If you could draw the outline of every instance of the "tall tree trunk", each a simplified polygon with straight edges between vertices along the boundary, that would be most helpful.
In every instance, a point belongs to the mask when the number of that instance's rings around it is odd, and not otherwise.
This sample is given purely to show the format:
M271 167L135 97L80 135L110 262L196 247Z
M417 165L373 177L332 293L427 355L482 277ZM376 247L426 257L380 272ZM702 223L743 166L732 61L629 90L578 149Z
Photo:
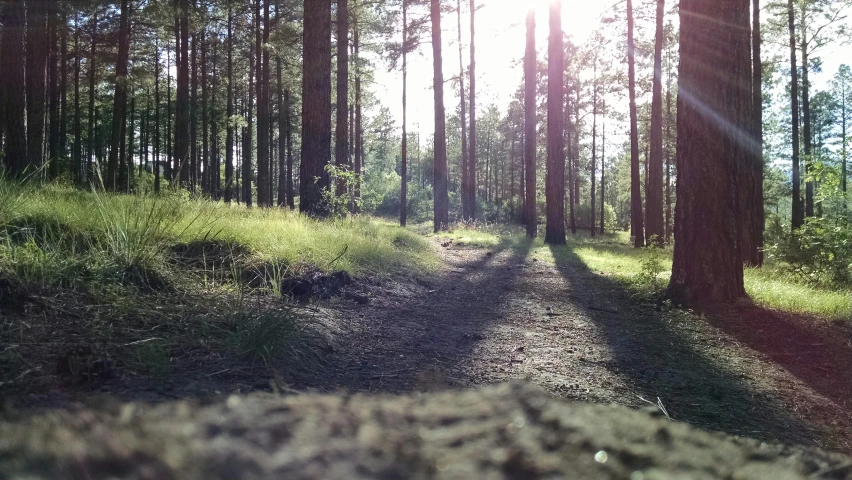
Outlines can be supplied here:
M578 179L579 169L578 168L580 148L579 139L580 135L579 128L580 121L579 110L579 84L573 89L576 95L576 99L573 103L575 114L575 118L573 122L571 120L571 108L572 106L570 89L566 94L565 105L565 116L569 126L568 133L569 131L568 139L571 144L568 150L570 154L568 165L568 173L567 177L568 181L569 217L569 224L571 229L572 235L576 235L577 231L576 213L575 208L579 196L575 187L578 183Z
M631 234L633 238L635 248L641 248L645 246L644 224L643 215L640 181L638 122L637 113L636 94L635 52L633 4L632 0L627 0L628 35L628 72L630 112L631 175Z
M286 119L287 157L287 203L291 211L295 209L295 200L293 172L293 145L292 130L291 96L289 89L285 91L286 115Z
M604 116L602 128L601 155L601 193L600 216L600 234L605 235L606 205L606 198L605 194L606 190L606 157L605 153L606 149L606 102L604 98L602 105L601 114Z
M761 33L759 0L752 0L753 9L752 46L752 75L751 79L752 99L752 122L751 127L753 142L751 146L751 154L746 160L742 167L744 174L740 176L748 183L741 195L744 203L739 207L743 213L741 235L741 255L746 266L757 267L762 266L763 262L764 232L765 226L763 188L763 127L762 106L763 102L762 91Z
M243 200L248 208L252 207L252 198L253 194L251 184L253 171L252 162L252 145L254 137L253 122L254 84L254 78L253 65L254 67L253 55L260 55L250 43L248 61L249 59L249 66L248 77L249 81L248 90L248 99L246 107L246 113L247 125L243 133L242 179L242 190Z
M178 78L177 79L177 96L175 114L175 161L179 174L179 180L183 188L190 189L190 170L191 162L190 153L191 141L190 132L192 121L190 90L190 65L192 61L190 57L189 26L189 12L190 0L180 0L181 8L179 21L180 25L180 36L179 40L180 46L176 49Z
M791 100L792 130L792 226L793 231L799 228L804 224L804 214L801 196L801 183L799 149L799 103L798 94L799 90L798 75L798 67L796 49L795 14L795 0L788 0L788 16L791 80L790 94Z
M592 152L591 161L590 184L591 197L590 198L590 236L594 239L596 232L596 177L597 149L597 122L598 108L597 109L598 98L597 59L595 58L593 82L593 97L592 116L593 120L592 131Z
M536 67L537 63L535 41L535 10L530 7L526 20L526 47L524 63L525 93L525 126L524 157L526 181L525 186L526 193L525 200L525 208L526 234L531 239L537 236L537 226L538 222L536 200L536 152L537 148L536 109L536 88L537 84Z
M562 0L556 0L550 4L550 28L548 54L547 151L546 192L547 216L545 243L552 245L562 245L566 243L564 201L565 203L565 163L563 106L564 86L564 55L561 8Z
M338 169L345 169L348 164L347 158L348 152L348 116L349 104L348 97L349 75L349 17L348 0L337 0L336 22L337 26L337 73L336 96L335 164ZM346 192L346 182L342 179L338 179L336 183L336 196L343 196Z
M117 60L111 136L111 148L107 168L106 189L115 191L124 186L125 181L117 179L120 159L119 154L122 142L126 133L126 115L128 90L129 28L130 0L121 0L121 8L119 32L119 43Z
M200 42L201 58L200 56L201 70L201 75L200 79L201 87L201 106L202 128L202 147L196 172L200 179L201 191L208 194L212 193L210 180L210 158L209 127L208 86L208 41L206 30L202 30Z
M60 58L59 33L60 28L59 5L50 5L48 23L49 45L48 75L49 109L49 130L48 141L49 179L57 178L60 172L60 103L59 78L59 62Z
M136 107L136 95L131 94L129 120L125 119L125 124L124 128L127 134L127 147L126 156L122 154L120 167L121 175L121 181L120 185L123 193L129 194L132 188L131 181L134 172L133 163L133 158L135 147L135 135Z
M221 156L219 144L220 139L219 130L219 125L220 113L216 96L219 87L218 52L220 43L218 37L214 39L213 49L212 73L211 124L211 141L210 139L211 150L209 163L210 171L208 178L209 186L212 198L218 201L221 197Z
M89 94L87 143L88 147L86 165L86 179L87 183L92 183L95 181L94 168L94 160L96 153L95 138L96 124L95 98L96 92L96 73L97 69L96 52L98 21L97 11L92 17L91 22L91 40L90 53L88 61L89 77Z
M288 175L286 158L288 134L289 127L287 118L289 113L289 98L285 99L283 84L283 64L281 56L277 54L276 59L276 69L278 112L278 166L279 171L278 182L278 193L277 206L282 209L286 207L288 203ZM281 13L281 5L279 0L276 4L276 20L279 26L284 19Z
M2 53L3 77L5 96L5 159L7 169L12 176L22 176L27 168L27 133L25 124L26 100L26 92L24 72L25 66L21 53L24 49L25 14L22 0L3 3Z
M355 135L355 160L354 164L355 182L354 188L355 190L354 197L360 201L361 195L361 185L364 167L364 158L362 106L362 97L361 74L359 66L360 52L360 27L358 24L357 17L354 17L355 21L355 25L353 39L353 47L355 70L355 127L354 131ZM357 203L354 211L358 214L359 208Z
M672 157L671 144L672 140L671 127L673 122L672 113L672 88L671 81L672 77L671 66L671 60L668 48L667 50L667 80L666 103L666 141L665 145L666 167L666 185L665 189L666 217L666 235L665 239L667 244L671 244L672 240L673 221L672 210L672 195L671 197L672 183L671 179L672 167L671 163ZM761 0L754 0L758 2Z
M665 242L665 236L663 200L663 125L662 94L662 53L664 41L664 31L663 26L665 13L664 8L665 0L657 0L653 85L649 160L646 199L646 217L647 223L646 234L648 241L653 240L656 244L662 246Z
M175 141L174 136L172 108L171 74L171 58L170 48L167 45L166 52L167 56L166 67L166 98L167 102L166 109L166 155L164 173L165 177L169 182L173 182L174 178L174 173L173 169L174 161L174 145ZM177 17L175 18L176 33L179 39L179 21ZM176 65L179 50L175 50L175 55Z
M469 68L470 84L470 143L469 141L470 154L468 157L468 166L469 170L468 174L469 216L468 220L474 221L476 217L477 154L476 108L476 75L475 34L475 22L476 0L470 0L470 64Z
M407 120L407 66L408 40L408 29L407 6L408 0L402 0L402 19L403 23L402 28L402 78L403 82L402 89L402 129L401 152L401 182L400 205L400 226L405 227L407 223L407 216L408 200L407 196L408 188L408 143ZM464 102L463 96L462 94L462 102ZM466 157L466 152L462 154Z
M457 0L457 24L459 55L459 83L460 105L461 141L461 190L462 212L463 219L467 221L472 219L470 208L471 196L469 191L470 187L469 175L470 175L468 152L467 119L465 84L465 73L463 55L462 25L461 20L462 15L461 0Z
M302 122L302 141L300 175L300 211L307 214L323 216L328 214L327 207L323 205L323 192L329 185L329 177L324 168L330 161L331 141L331 0L305 0L304 5L303 65Z
M27 140L27 163L30 168L39 169L43 163L43 152L46 94L46 70L48 57L47 26L47 3L38 1L27 2L26 19L26 104L27 124L26 128Z
M198 85L199 81L198 74L198 49L199 33L195 30L191 35L189 63L190 78L189 97L189 122L190 126L188 171L189 177L189 188L192 193L197 193L199 161L198 138Z
M67 161L68 157L67 142L67 130L69 118L67 109L68 81L68 21L67 8L63 6L60 10L59 24L60 46L60 118L59 147L59 154L60 158ZM0 135L2 135L2 128L0 128ZM73 174L72 178L77 178Z
M233 0L228 0L227 41L227 75L228 79L227 96L226 148L225 179L225 184L224 201L231 204L232 198L232 189L234 185L234 126L231 121L234 115L234 89L233 66Z
M432 29L433 69L433 80L435 123L434 146L434 157L433 180L434 198L433 219L435 232L447 230L449 226L449 212L447 162L446 129L444 98L444 80L442 67L441 12L441 0L431 0L431 6L430 13Z
M269 207L269 170L268 113L268 104L265 96L267 85L264 74L264 53L266 49L263 43L263 29L261 20L262 12L261 0L256 0L255 7L255 40L256 60L255 64L257 109L257 201L258 207Z
M801 83L803 139L804 147L806 185L805 200L805 217L814 217L814 183L810 176L813 172L813 139L811 118L809 70L809 43L807 37L806 10L807 8L807 2L800 2L802 22L799 29L801 33L800 43L802 55Z
M159 41L155 39L154 60L154 66L155 70L154 74L155 80L154 107L154 159L153 164L155 180L154 178L154 189L155 193L159 193L161 188L161 140L160 133L161 129L160 118L160 77L161 73L160 68L160 56Z
M72 163L74 166L75 178L78 184L83 184L86 178L85 170L82 158L82 128L80 94L81 59L82 55L80 40L79 13L75 13L75 31L74 35L75 51L74 82L74 113L73 128L74 142L72 156Z
M682 0L680 7L681 21L678 114L678 173L674 260L668 296L675 301L686 305L729 302L744 295L743 268L738 246L738 167L751 152L741 142L741 132L750 130L751 118L749 1L745 0L719 0L711 3L701 0ZM726 72L722 77L715 72ZM706 111L716 112L712 117Z

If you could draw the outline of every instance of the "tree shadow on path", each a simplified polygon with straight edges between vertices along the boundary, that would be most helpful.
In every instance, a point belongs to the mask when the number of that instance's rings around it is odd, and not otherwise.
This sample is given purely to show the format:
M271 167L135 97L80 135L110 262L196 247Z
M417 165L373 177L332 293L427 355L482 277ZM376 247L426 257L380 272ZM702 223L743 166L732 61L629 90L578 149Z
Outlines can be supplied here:
M550 247L558 270L567 282L573 285L572 296L599 330L612 352L614 369L632 388L636 397L635 407L645 402L637 397L656 403L658 398L672 418L709 430L764 439L804 444L814 444L815 434L809 427L794 417L777 401L753 386L744 369L735 367L745 358L734 358L724 341L699 318L678 312L666 313L655 311L653 307L637 305L623 286L608 278L591 272L570 247Z
M356 310L344 310L344 314L354 323L351 334L357 336L329 357L330 362L324 372L315 379L316 385L307 383L303 386L327 390L344 389L352 391L399 393L468 385L469 379L459 372L459 367L470 359L477 344L486 337L488 329L501 320L504 298L500 293L511 289L515 280L512 267L524 262L533 244L529 239L515 244L506 241L491 250L463 247L451 247L441 254L448 258L449 267L439 275L427 280L425 290L405 298L398 305L386 306L378 305Z

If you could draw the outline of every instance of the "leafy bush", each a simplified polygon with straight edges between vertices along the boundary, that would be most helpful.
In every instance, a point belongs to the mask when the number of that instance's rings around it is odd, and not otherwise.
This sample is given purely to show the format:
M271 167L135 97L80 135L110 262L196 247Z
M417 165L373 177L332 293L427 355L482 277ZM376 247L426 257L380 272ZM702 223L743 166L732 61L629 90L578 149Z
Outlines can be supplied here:
M791 233L787 232L783 225L779 223L771 225L766 236L774 241L766 247L767 257L782 261L792 273L811 283L827 286L840 287L852 285L852 227L837 223L836 219L818 218L808 218L803 227Z

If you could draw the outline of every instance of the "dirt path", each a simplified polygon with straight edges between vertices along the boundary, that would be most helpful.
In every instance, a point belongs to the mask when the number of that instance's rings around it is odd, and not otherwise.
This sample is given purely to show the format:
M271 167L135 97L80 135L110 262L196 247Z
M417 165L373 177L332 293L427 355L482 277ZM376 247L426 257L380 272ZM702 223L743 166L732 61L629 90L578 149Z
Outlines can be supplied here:
M368 306L346 301L318 311L318 316L335 317L336 341L328 371L315 381L302 379L298 386L326 391L339 390L400 393L489 384L526 378L562 398L599 403L616 403L655 410L658 402L671 418L713 431L846 451L852 450L852 415L846 405L803 382L768 356L738 341L734 333L726 333L715 323L679 311L662 312L651 306L639 306L615 283L591 272L575 257L554 264L531 257L526 248L497 250L452 246L438 247L443 264L440 273L428 280L397 281L388 280L369 286L373 300ZM852 348L842 353L852 359Z

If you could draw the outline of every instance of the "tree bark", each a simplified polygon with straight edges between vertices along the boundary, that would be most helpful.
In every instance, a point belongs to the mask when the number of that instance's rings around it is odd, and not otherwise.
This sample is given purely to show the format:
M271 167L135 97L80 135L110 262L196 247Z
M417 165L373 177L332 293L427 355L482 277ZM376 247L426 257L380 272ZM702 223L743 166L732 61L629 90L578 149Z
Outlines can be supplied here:
M646 234L648 241L653 241L657 245L662 246L665 242L665 236L663 200L663 121L662 98L662 53L664 41L664 31L663 27L665 12L664 8L665 0L657 0L655 45L654 52L654 64L650 142L650 150L646 198L646 219L647 223Z
M800 44L802 55L802 67L801 72L802 118L805 165L805 184L806 188L805 197L805 217L814 217L814 183L809 175L813 172L813 142L810 101L809 62L809 43L807 37L806 10L807 8L807 2L800 2L802 18L800 29L801 35Z
M794 0L788 0L788 18L790 57L791 85L790 89L792 124L792 221L791 227L794 231L804 224L804 213L801 196L801 183L799 149L799 100L798 67L796 49L795 17Z
M763 103L762 90L761 32L759 0L752 0L753 5L752 50L752 76L751 80L752 96L752 137L751 154L746 160L742 167L746 174L740 176L748 183L742 196L744 205L740 207L744 214L742 218L741 241L741 253L745 266L760 267L763 263L764 231L765 225L763 189L763 126L762 107Z
M30 168L37 169L43 165L43 150L46 96L46 70L48 57L47 24L47 3L39 1L27 1L26 20L26 107L27 163Z
M682 0L680 10L681 21L678 114L678 177L674 259L668 296L677 303L691 305L730 302L745 295L743 283L743 267L738 244L738 167L750 153L742 141L742 133L751 129L750 47L749 0L718 0L714 2L699 0Z
M232 120L234 113L234 89L233 66L233 9L232 0L228 0L227 41L227 75L228 79L227 98L226 147L225 180L224 202L231 203L234 184L234 127Z
M23 176L28 165L27 134L25 123L26 101L26 92L24 71L25 65L21 53L24 49L25 16L23 1L3 2L2 56L3 76L5 95L5 135L6 139L5 150L5 157L6 167L11 176L19 177Z
M537 78L536 73L535 20L535 9L530 8L527 15L526 24L526 47L524 63L525 79L525 139L524 143L525 185L525 207L526 235L530 238L537 237L537 225L538 221L536 207L536 152L537 148L536 113L536 94Z
M628 71L630 114L631 182L631 233L635 248L641 248L645 246L644 224L640 182L639 151L638 124L636 98L635 48L634 37L634 25L633 4L632 0L627 0L628 35Z
M59 43L59 34L60 26L58 5L51 5L48 16L49 52L48 66L49 118L48 153L49 168L48 173L50 179L58 177L60 170L60 102L59 79L59 62L61 53Z
M476 217L477 156L476 106L476 67L475 44L475 22L476 0L470 0L470 64L469 68L470 82L470 141L469 143L470 153L468 157L468 180L469 184L468 188L469 202L468 200L469 216L468 220L475 221Z
M335 164L338 169L346 169L348 162L348 117L349 103L348 99L349 73L349 19L348 0L337 0L337 74L336 97L336 117ZM346 194L346 182L340 178L336 183L336 196L342 196Z
M313 216L324 216L328 214L327 207L323 205L323 192L329 185L329 178L325 168L330 159L331 141L331 0L304 0L304 52L302 108L302 144L300 174L300 211Z
M431 6L430 13L432 29L433 69L434 112L435 116L434 153L433 180L434 197L433 220L435 233L449 229L449 212L447 164L446 125L444 99L444 80L442 66L441 13L441 0L431 0ZM472 146L474 141L472 135Z
M82 128L80 94L81 59L82 55L80 40L79 13L75 13L75 31L74 35L75 51L74 82L74 113L73 128L74 142L72 154L72 163L74 166L74 177L78 184L83 184L86 175L82 157Z
M111 148L107 168L106 189L115 191L124 186L126 182L116 177L120 168L119 162L123 160L119 156L122 142L126 134L126 115L128 92L129 25L130 0L121 0L121 7L119 33L119 46L117 59L111 137Z
M550 4L550 29L548 55L547 148L546 194L547 216L545 243L552 245L562 245L566 243L565 222L565 163L563 102L564 90L564 56L561 9L561 0L556 0Z
M408 32L407 4L409 0L402 0L402 19L403 23L402 28L402 78L403 82L402 87L402 129L401 152L401 182L400 205L400 226L405 227L407 223L407 216L408 166L408 143L407 120L407 66ZM464 95L462 95L462 102L464 102ZM462 154L466 157L466 152Z
M201 112L202 134L202 146L196 172L198 178L201 185L201 191L207 194L212 194L210 178L210 152L209 133L210 129L209 116L208 93L208 41L206 29L202 29L200 35L200 53L201 72L200 76L201 90Z
M461 0L457 0L457 24L459 55L459 77L460 111L461 135L461 191L462 211L463 219L466 221L472 220L471 210L470 184L469 177L470 173L469 166L468 149L467 120L465 82L465 72L463 60L463 49L461 14Z
M355 69L355 127L354 131L355 137L354 165L355 181L355 190L354 197L360 201L361 195L361 185L364 167L364 159L362 105L362 96L361 75L359 67L360 49L360 28L355 17L355 25L353 37L353 49ZM354 208L355 213L359 213L359 206L355 203Z

